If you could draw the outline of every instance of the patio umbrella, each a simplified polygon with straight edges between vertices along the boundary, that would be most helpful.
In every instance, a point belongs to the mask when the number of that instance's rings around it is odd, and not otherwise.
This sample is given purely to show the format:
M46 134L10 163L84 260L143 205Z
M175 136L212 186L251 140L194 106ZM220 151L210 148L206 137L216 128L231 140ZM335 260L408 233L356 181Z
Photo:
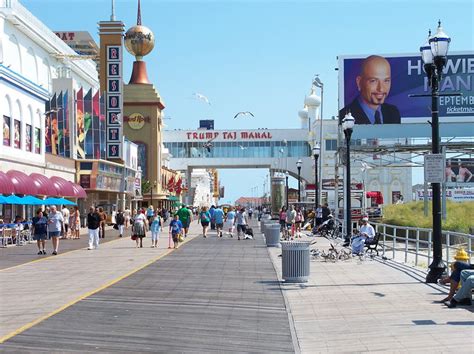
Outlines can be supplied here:
M43 200L35 197L33 196L25 196L22 198L25 205L43 205Z
M0 196L0 204L5 204L6 202L5 201L5 197L1 195Z
M70 201L63 198L48 198L44 200L43 199L42 204L47 205L78 205L75 203Z
M2 204L22 205L25 205L23 198L21 198L15 195L10 195L4 198L4 203Z

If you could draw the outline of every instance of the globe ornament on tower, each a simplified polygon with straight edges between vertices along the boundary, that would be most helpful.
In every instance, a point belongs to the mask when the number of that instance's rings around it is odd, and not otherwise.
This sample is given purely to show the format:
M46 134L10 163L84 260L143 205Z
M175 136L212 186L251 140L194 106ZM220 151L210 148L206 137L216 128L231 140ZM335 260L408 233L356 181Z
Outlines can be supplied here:
M145 55L149 54L153 50L155 41L153 32L145 26L137 25L130 28L126 33L124 37L125 46L127 50L130 54L134 55L137 61L141 61Z
M154 48L155 40L153 32L147 27L142 25L141 20L140 0L138 0L137 24L126 31L124 38L125 46L128 52L134 56L136 60L133 64L133 68L131 78L128 84L149 84L146 67L146 63L143 61L143 57L151 52Z

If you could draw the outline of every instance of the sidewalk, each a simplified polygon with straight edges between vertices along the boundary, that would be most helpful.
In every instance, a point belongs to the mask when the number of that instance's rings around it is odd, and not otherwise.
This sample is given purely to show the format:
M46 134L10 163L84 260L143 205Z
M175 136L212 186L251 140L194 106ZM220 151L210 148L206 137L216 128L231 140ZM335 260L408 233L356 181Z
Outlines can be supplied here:
M176 251L131 248L130 240L120 240L108 243L96 251L79 250L38 263L18 267L0 272L1 284L13 284L8 294L3 290L2 299L12 299L2 302L0 321L2 336L18 329L17 334L2 344L2 352L32 351L115 352L255 352L265 353L294 352L291 330L283 297L272 265L262 239L239 241L235 238L216 238L214 230L206 240L199 235L200 227L194 222L186 243ZM135 273L125 278L124 275L138 269ZM156 262L158 255L168 255ZM161 239L161 247L166 245Z
M300 348L303 353L384 351L397 352L460 352L472 353L474 349L474 306L449 309L444 305L434 302L446 296L447 288L432 284L425 284L423 275L415 269L401 265L391 261L384 261L378 257L361 261L357 256L351 260L332 263L321 260L311 261L311 273L309 282L301 284L288 284L282 283L281 287L284 295L288 302ZM280 278L281 275L281 248L267 248ZM329 247L328 239L317 237L317 243L310 247L328 251Z

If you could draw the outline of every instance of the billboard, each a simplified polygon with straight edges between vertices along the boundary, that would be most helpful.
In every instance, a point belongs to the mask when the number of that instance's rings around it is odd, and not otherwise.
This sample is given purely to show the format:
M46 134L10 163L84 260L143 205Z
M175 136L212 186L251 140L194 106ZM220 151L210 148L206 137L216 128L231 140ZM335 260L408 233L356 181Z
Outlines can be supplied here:
M445 179L446 183L454 182L461 183L474 183L474 159L466 158L446 158L446 166L445 173L446 177Z
M349 111L355 119L357 124L388 124L411 123L425 123L427 119L431 118L431 97L409 98L409 94L427 94L431 92L426 75L423 68L423 63L420 54L410 54L408 55L383 55L343 56L339 57L339 116L341 120ZM449 53L440 87L440 93L462 93L461 97L439 97L439 108L440 122L474 122L474 82L472 74L474 73L474 53Z

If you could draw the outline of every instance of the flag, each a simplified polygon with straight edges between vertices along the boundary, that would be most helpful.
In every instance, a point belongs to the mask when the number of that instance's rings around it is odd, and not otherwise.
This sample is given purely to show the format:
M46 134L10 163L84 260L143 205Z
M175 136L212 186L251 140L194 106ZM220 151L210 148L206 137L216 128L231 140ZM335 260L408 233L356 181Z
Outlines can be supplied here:
M57 97L57 101L56 105L57 107L57 143L56 141L57 148L57 152L56 150L57 155L64 156L64 140L63 138L64 120L63 95L63 94L62 90L59 95Z
M170 180L168 182L167 187L168 191L173 192L174 190L174 176L172 176Z
M180 177L176 183L175 190L177 195L179 195L181 193L182 189L182 180Z
M84 142L85 144L84 119L84 110L83 91L82 86L76 94L76 148L78 157L85 159Z

